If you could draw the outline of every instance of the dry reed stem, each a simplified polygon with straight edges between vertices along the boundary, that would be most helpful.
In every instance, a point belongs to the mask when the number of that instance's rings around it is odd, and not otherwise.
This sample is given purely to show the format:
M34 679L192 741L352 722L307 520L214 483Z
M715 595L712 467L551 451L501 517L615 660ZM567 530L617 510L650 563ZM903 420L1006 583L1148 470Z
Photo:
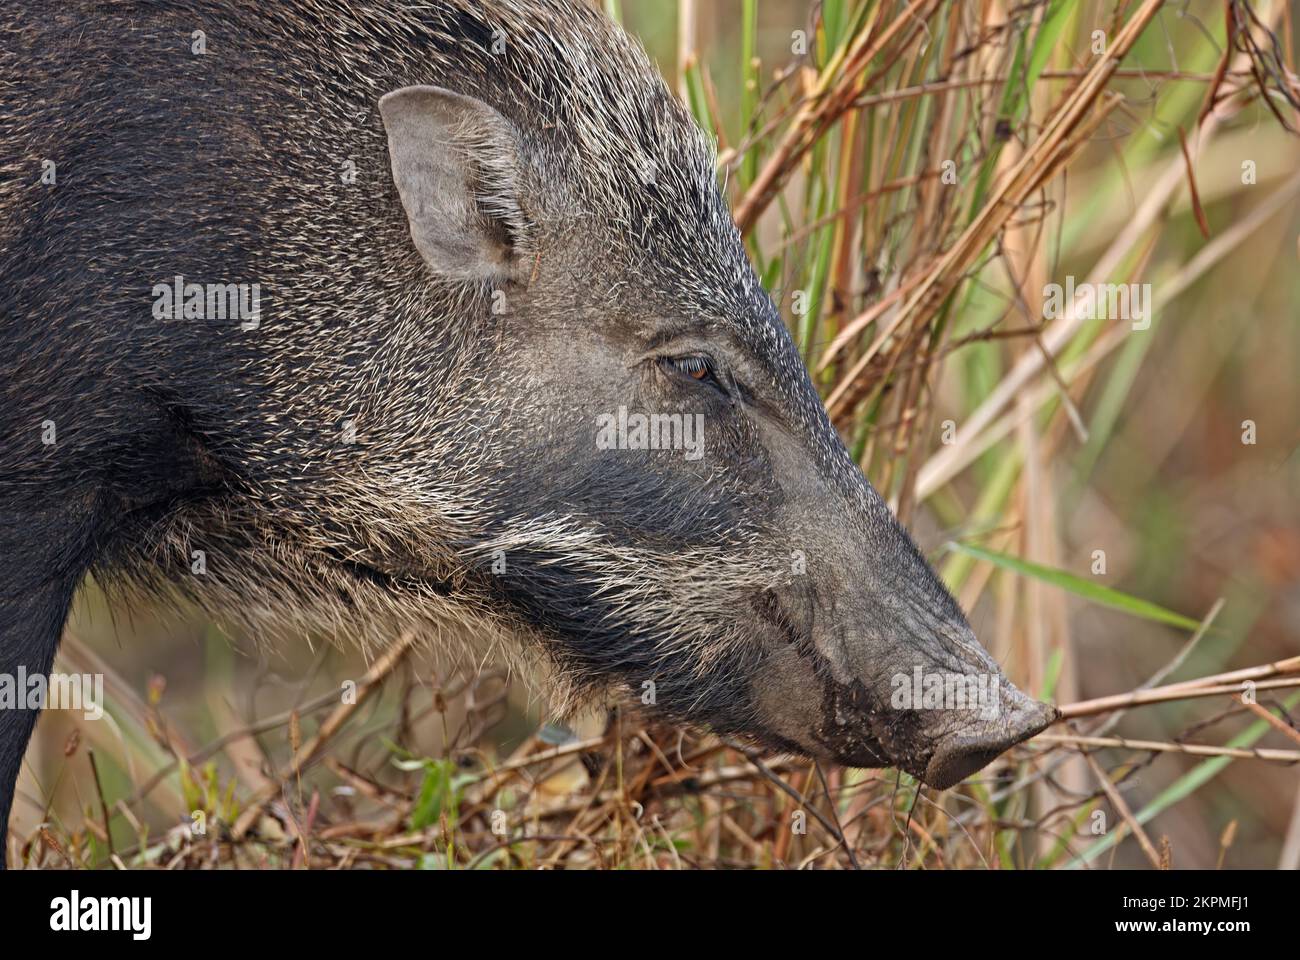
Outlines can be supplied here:
M1162 741L1143 740L1119 737L1102 737L1079 735L1040 734L1032 740L1033 744L1048 744L1096 748L1110 748L1180 754L1208 757L1229 757L1239 759L1252 759L1285 764L1300 763L1300 751L1296 751L1268 748L1240 748L1203 744L1190 744Z

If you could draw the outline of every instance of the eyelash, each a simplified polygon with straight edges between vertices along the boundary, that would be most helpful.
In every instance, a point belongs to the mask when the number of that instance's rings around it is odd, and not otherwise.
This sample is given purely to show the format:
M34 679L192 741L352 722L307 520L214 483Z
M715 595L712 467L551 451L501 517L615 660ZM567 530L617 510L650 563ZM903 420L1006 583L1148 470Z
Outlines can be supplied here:
M664 357L660 359L660 365L698 382L710 384L725 393L726 391L717 377L711 360L707 357L699 355L690 355L679 357Z

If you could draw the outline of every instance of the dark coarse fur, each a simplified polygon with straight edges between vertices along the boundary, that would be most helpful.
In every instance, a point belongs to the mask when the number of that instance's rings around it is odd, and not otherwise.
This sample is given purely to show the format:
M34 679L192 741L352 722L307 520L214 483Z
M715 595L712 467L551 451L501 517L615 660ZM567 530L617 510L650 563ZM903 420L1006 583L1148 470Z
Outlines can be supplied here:
M295 0L255 5L227 0L88 2L10 1L0 24L0 673L48 671L73 592L88 573L124 594L184 595L261 638L324 632L377 648L401 629L519 639L569 688L654 685L664 713L787 748L857 763L896 762L919 774L957 723L886 714L887 678L917 658L955 670L998 670L971 637L959 610L842 447L778 316L755 278L715 183L712 150L639 48L597 12L574 0L453 0L431 4ZM485 242L498 243L510 272L493 282L450 278L421 256L393 179L380 97L411 86L448 88L504 119L494 141L481 128L463 130ZM709 455L593 449L593 420L621 406L703 416ZM180 275L190 282L260 284L262 313L253 329L227 318L158 319L154 286ZM0 823L4 823L34 711L0 711ZM675 376L653 355L673 349L717 358L716 390ZM807 555L808 577L791 574L793 552ZM41 182L45 160L57 164L56 183Z

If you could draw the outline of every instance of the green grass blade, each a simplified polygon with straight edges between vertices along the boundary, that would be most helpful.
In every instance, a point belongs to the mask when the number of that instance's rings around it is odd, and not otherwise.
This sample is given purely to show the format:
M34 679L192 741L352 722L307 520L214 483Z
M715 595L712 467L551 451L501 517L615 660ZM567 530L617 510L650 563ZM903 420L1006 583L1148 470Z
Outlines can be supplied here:
M741 91L741 117L740 136L742 140L749 135L754 124L754 116L758 106L761 80L756 64L757 0L743 0L742 12ZM744 155L740 168L740 185L744 190L755 180L758 170L759 148L756 142Z
M1053 0L1035 37L1025 81L1026 88L1032 89L1057 47L1057 42L1076 5L1065 0Z
M1123 592L1091 582L1068 572L1043 566L1018 558L965 544L949 542L949 549L1061 588L1092 602L1142 618L1193 631L1200 627L1198 621Z

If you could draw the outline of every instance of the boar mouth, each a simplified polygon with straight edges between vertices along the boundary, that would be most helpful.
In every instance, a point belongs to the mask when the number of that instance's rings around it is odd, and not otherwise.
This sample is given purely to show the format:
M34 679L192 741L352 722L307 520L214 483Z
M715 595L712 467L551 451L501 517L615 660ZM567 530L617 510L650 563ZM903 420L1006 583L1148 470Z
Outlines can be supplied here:
M806 629L789 612L775 592L768 591L754 598L753 608L810 671L821 691L820 708L804 716L812 729L798 736L787 721L781 737L766 729L762 738L777 749L790 749L792 736L807 745L795 747L797 753L820 757L845 766L861 768L897 767L937 790L948 789L992 762L1009 748L1033 736L1057 719L1057 709L1030 699L996 672L1000 695L992 712L975 709L928 710L896 708L878 689L886 684L882 676L875 682L837 677L828 660L819 650ZM990 662L980 665L986 673L998 669Z
M1032 699L1006 681L1002 686L1002 703L993 715L976 710L929 711L893 708L873 696L863 682L839 683L826 677L821 723L814 735L823 756L846 766L872 768L895 766L937 790L946 790L982 769L1010 748L1034 736L1060 718L1057 708Z

